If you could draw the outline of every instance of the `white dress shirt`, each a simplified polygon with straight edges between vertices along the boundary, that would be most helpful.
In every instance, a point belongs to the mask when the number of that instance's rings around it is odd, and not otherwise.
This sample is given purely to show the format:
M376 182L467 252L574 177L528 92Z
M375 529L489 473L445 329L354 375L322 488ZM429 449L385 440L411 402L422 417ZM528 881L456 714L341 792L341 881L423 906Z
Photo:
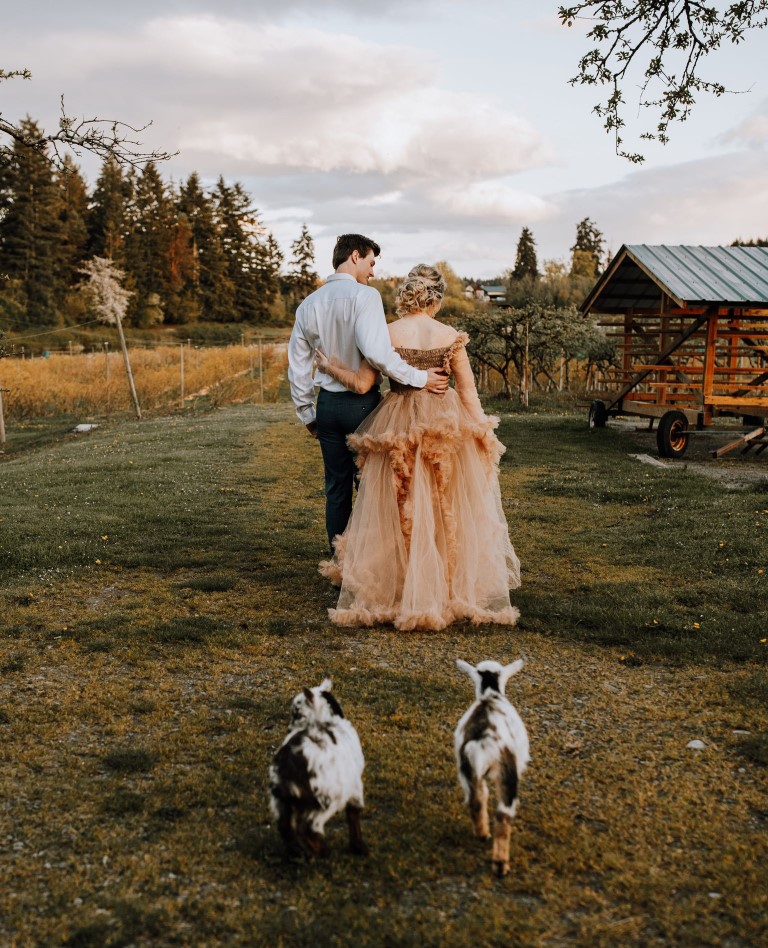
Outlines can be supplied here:
M328 277L326 283L310 295L299 305L288 348L289 365L288 374L292 397L299 418L306 426L315 420L314 391L316 386L332 392L347 391L343 385L325 373L318 371L313 380L313 363L315 351L319 348L330 359L335 359L346 368L357 371L364 356L370 364L387 376L412 387L423 388L427 381L427 372L412 367L395 352L388 333L381 296L375 288L358 283L351 274L335 273Z

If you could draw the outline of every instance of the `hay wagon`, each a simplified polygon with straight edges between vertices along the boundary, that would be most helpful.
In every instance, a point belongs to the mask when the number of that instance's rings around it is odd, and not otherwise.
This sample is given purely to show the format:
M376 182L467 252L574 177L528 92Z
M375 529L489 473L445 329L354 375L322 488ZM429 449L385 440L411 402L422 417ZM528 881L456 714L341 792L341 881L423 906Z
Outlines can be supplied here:
M656 423L657 445L662 457L679 458L686 452L691 433L709 427L716 417L739 417L745 426L738 438L713 453L719 457L733 450L762 452L768 445L768 247L722 247L623 245L581 306L581 312L599 314L598 322L618 344L620 367L602 375L590 390L589 426L602 428L610 416L627 415L649 418L649 429Z

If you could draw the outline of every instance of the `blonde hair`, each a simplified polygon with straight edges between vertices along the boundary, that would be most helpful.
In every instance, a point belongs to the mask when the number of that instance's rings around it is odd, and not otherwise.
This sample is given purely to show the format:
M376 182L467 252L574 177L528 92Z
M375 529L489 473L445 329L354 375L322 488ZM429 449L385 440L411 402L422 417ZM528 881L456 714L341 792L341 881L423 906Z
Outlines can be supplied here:
M426 311L437 304L441 304L446 288L446 281L440 272L435 268L426 264L418 264L412 268L398 290L395 299L397 317L401 317L415 312Z

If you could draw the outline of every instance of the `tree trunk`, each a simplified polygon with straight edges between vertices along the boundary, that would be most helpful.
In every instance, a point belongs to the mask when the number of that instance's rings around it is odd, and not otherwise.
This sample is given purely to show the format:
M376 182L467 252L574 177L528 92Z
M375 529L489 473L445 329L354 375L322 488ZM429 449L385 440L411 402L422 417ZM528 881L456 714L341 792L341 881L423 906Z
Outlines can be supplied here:
M131 393L136 413L138 419L141 420L142 416L130 363L127 347L120 316L116 316L116 321L122 350Z

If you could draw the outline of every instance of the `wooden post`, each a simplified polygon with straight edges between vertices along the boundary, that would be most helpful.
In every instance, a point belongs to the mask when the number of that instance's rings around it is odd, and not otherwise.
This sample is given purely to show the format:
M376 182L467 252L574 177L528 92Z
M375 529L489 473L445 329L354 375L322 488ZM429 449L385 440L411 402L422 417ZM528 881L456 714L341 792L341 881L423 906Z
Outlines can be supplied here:
M523 403L526 408L529 404L529 321L526 317L525 328L525 346L524 355L523 378Z
M183 411L184 408L184 346L182 343L180 346L180 406Z
M711 404L710 400L713 394L718 324L717 308L713 314L711 307L708 313L706 335L706 346L704 356L704 365L702 378L701 407L704 411L708 410L707 406Z
M2 395L3 391L8 391L10 390L0 388L0 445L5 445L6 441L6 435L4 417L3 399Z
M106 397L106 417L109 418L110 410L110 373L109 350L109 343L104 341L105 361L105 375Z
M263 353L262 338L259 336L259 370L260 392L260 400L263 405L264 402L264 395L263 372Z
M125 337L120 316L116 315L116 321L122 350L131 393L137 417L140 421L142 416L130 363Z

